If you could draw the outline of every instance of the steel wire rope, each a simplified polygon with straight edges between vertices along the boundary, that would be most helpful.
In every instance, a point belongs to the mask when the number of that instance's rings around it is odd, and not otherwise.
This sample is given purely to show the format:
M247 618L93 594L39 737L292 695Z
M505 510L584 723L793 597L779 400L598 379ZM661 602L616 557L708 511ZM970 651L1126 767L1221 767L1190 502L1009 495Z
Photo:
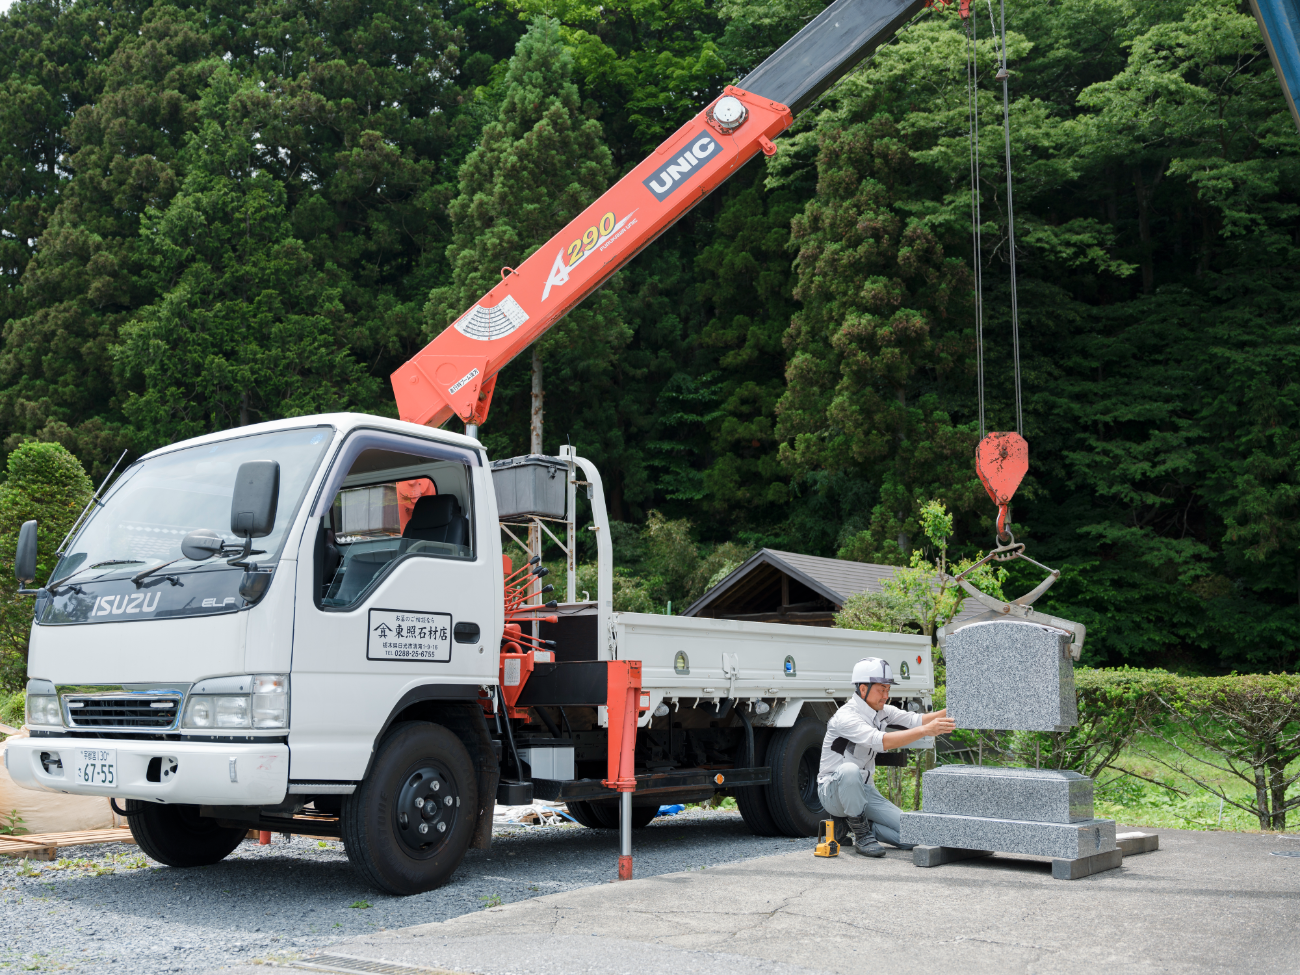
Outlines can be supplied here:
M1013 348L1013 366L1016 421L1016 432L1023 436L1023 414L1020 355L1016 254L1015 249L1011 143L1010 135L1007 51L1005 28L1005 0L1000 0L1001 23L1000 28L1000 68L997 77L1002 81L1007 213L1008 248ZM991 0L986 0L995 37L998 35L999 26L994 20Z
M982 216L980 203L979 176L980 171L978 117L977 17L973 16L968 19L967 69L968 129L970 152L971 205L972 227L973 267L975 282L975 317L978 415L980 439L984 438L986 429L983 324L982 258Z

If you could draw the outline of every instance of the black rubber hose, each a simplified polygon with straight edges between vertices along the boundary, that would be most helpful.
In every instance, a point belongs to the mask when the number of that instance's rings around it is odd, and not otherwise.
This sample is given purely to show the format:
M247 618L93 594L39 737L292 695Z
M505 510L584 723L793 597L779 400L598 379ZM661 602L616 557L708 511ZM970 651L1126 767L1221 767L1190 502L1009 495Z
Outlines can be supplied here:
M128 817L140 815L145 810L139 809L132 811L127 811L122 809L117 806L115 798L110 797L110 806L113 812L118 815L124 817Z
M523 781L523 776L522 763L519 757L512 731L508 714L503 722L505 730L516 772L516 781Z
M544 707L539 706L534 709L548 729L554 738L562 738L563 737L559 728Z
M753 728L750 719L745 713L743 707L737 707L736 712L740 718L745 728L746 744L746 758L745 767L750 768L754 767L755 756Z

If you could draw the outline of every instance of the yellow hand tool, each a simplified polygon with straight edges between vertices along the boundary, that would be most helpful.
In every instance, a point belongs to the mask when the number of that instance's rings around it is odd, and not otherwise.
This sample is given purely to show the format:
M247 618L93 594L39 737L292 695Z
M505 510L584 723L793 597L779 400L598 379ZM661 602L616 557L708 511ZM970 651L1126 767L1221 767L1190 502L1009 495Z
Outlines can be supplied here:
M814 851L815 856L822 857L833 857L838 855L841 846L835 838L835 823L833 819L827 819L819 822L818 841Z

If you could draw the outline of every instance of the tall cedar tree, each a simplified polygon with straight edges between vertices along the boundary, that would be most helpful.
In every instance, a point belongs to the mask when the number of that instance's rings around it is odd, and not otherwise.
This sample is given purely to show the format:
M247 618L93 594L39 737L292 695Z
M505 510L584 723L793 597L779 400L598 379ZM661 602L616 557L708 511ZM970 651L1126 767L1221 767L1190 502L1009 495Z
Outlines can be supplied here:
M186 179L166 208L148 210L139 241L160 299L140 311L123 330L117 357L126 369L141 377L142 392L131 396L124 407L145 447L263 420L354 408L374 398L375 381L351 355L346 340L348 321L331 265L318 266L301 242L291 235L284 184L258 165L257 136L278 108L275 97L223 67L217 68L203 95L198 124L180 158Z
M785 339L789 355L786 391L778 407L782 459L795 474L856 470L879 487L866 536L857 540L849 556L899 563L907 558L919 508L930 498L942 497L955 506L970 503L970 458L976 431L953 421L941 392L944 381L964 368L969 353L971 277L963 259L945 248L952 243L949 225L911 215L902 204L915 194L922 179L907 141L889 115L861 112L862 106L851 106L843 125L823 125L820 137L817 196L793 222L792 247L797 247L795 298L802 302Z
M22 314L4 324L4 345L0 358L0 426L10 432L5 447L12 450L25 436L58 441L104 470L133 436L121 411L111 352L119 329L133 311L157 296L145 276L139 236L141 215L150 207L164 207L178 189L177 156L197 119L200 94L216 64L214 43L198 11L182 12L167 5L148 10L137 34L124 39L100 69L102 88L93 104L81 106L67 131L71 150L65 165L75 176L63 187L58 204L23 275Z
M601 194L613 180L613 163L597 121L583 117L577 89L572 81L573 59L561 40L559 24L553 19L538 16L518 44L504 79L498 119L484 127L479 146L469 155L459 173L459 194L449 205L453 239L446 252L453 282L431 291L426 309L430 339L455 321L500 280L502 268L517 265L545 243ZM608 386L608 367L629 336L617 315L617 299L606 289L592 296L540 340L548 385L553 393L578 385ZM517 426L527 414L520 401L528 373L522 360L499 377L495 414L510 433L498 434L487 443L493 451L517 441Z

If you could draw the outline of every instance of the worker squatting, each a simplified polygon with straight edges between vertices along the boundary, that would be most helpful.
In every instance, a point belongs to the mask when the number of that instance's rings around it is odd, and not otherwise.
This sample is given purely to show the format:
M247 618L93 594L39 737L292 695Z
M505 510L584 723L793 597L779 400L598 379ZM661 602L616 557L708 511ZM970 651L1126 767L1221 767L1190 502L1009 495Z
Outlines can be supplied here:
M889 688L895 684L889 663L879 658L864 658L855 665L851 675L856 694L831 717L824 739L818 778L818 796L824 808L836 821L836 838L841 837L845 825L852 831L854 851L863 856L882 857L886 854L878 840L909 850L912 845L900 843L900 810L879 791L871 778L878 753L906 746L921 738L951 732L956 726L943 710L922 715L905 711L888 704ZM906 730L886 731L890 725Z

